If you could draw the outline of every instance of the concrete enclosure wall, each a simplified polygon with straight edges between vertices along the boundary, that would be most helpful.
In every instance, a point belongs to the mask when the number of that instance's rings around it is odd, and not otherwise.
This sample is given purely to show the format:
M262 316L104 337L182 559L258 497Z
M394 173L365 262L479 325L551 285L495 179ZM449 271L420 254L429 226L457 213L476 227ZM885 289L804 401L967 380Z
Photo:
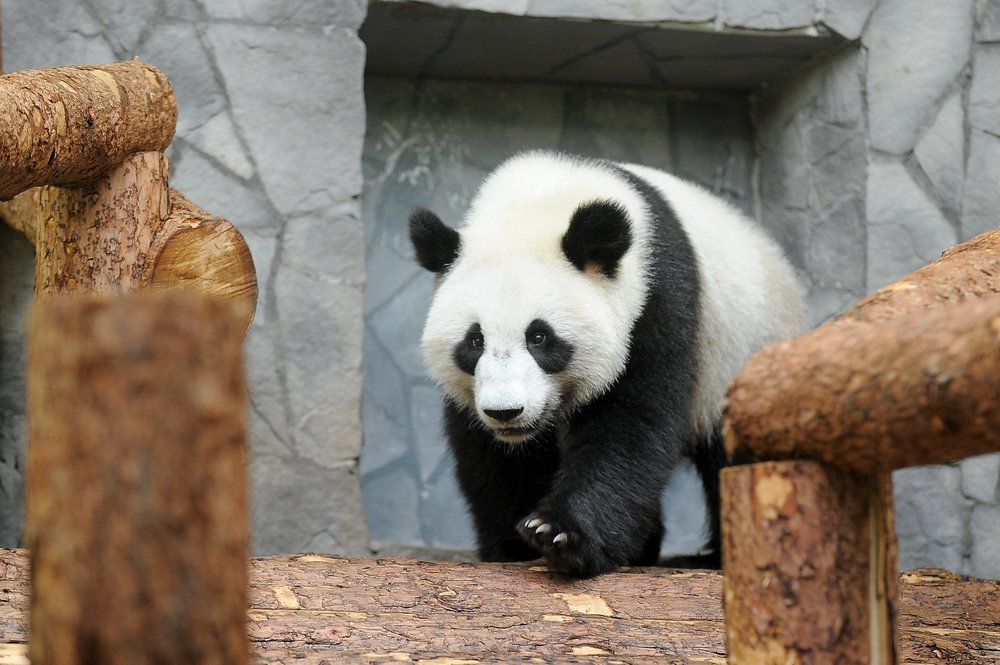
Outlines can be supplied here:
M142 57L162 69L174 84L181 112L177 137L170 153L175 185L197 203L235 222L250 241L261 282L261 302L246 348L252 395L251 428L255 552L314 550L357 554L403 547L466 547L470 542L436 427L436 396L423 380L414 342L429 284L412 266L402 229L410 204L430 205L454 222L481 175L510 151L523 147L548 146L660 164L727 194L752 211L788 249L809 285L811 319L817 323L879 286L936 256L942 249L995 224L1000 192L1000 0L674 0L658 3L551 0L435 0L429 3L308 0L273 3L256 0L2 0L4 64L8 70ZM933 565L1000 578L1000 462L996 456L896 474L898 520L903 566ZM24 457L23 323L31 292L32 252L26 241L0 225L0 545L19 543ZM692 500L697 488L688 483L674 501ZM367 388L362 408L362 358Z

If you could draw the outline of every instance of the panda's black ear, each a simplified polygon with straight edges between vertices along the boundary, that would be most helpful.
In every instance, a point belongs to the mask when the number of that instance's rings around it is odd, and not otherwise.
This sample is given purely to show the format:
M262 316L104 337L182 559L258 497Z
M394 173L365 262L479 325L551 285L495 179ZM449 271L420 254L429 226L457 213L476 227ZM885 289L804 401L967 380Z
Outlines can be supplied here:
M578 269L582 271L592 266L598 268L606 277L613 278L617 273L619 262L631 245L632 237L628 215L623 207L611 201L595 201L580 205L572 216L568 229L562 240L562 250L570 262Z
M460 237L458 232L444 224L436 214L427 209L419 208L411 213L409 220L409 230L411 242L414 247L418 264L427 270L442 275L458 257L460 246Z

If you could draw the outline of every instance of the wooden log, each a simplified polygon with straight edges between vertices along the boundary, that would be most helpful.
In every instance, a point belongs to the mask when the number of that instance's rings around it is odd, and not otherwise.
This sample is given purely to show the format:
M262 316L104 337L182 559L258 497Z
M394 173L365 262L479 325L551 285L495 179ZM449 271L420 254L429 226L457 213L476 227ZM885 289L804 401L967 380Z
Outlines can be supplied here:
M753 458L810 458L870 475L908 466L947 462L1000 450L1000 318L1000 295L982 299L871 324L848 317L803 336L767 347L752 358L730 387L725 432L727 452L738 461Z
M1000 227L982 234L945 251L941 257L871 294L834 321L848 320L875 323L917 313L933 308L947 307L978 299L1000 294Z
M782 665L786 663L895 664L896 560L891 481L887 474L871 478L828 468L810 461L786 461L726 468L722 474L724 598L728 652L730 665Z
M9 198L34 186L75 184L88 181L107 173L132 153L164 150L170 143L175 132L177 109L171 86L165 76L153 67L137 60L110 64L21 71L0 76L0 118L6 119L0 126L0 200Z
M937 439L921 452L921 462L885 458L909 453L909 431L938 431L955 425L955 417L920 418L903 423L902 430L882 426L897 444L882 441L880 451L863 450L874 443L870 436L858 438L852 428L873 424L861 420L892 410L891 400L912 412L919 411L900 390L879 396L887 401L873 404L860 403L851 393L865 379L840 363L852 358L862 373L881 373L881 368L861 366L873 364L860 347L852 354L850 348L853 337L878 337L879 333L869 331L864 324L881 324L911 316L910 324L900 323L888 334L901 335L908 325L920 325L920 314L1000 294L1000 229L994 229L946 251L942 257L870 295L845 313L803 337L766 348L752 358L731 386L724 430L727 453L737 461L798 456L815 456L831 464L849 467L867 473L910 465L947 461L997 449L995 440L973 441L973 435L962 437L965 444L972 444L972 450L955 449L952 435L947 442ZM861 447L860 455L832 450L842 443ZM881 352L892 354L891 341L874 342ZM848 407L858 407L850 424L841 419ZM881 378L886 382L897 378L885 372ZM795 366L805 358L810 368ZM959 309L953 318L965 315ZM907 376L916 378L912 369ZM799 425L808 426L808 434Z
M550 573L537 564L465 564L397 559L346 558L329 555L295 554L251 559L250 611L256 618L250 640L256 664L289 665L419 663L423 665L569 663L658 665L668 663L723 665L726 659L721 601L723 578L717 571L679 571L662 568L635 568L586 580L573 580ZM942 571L922 570L905 573L899 580L899 660L905 665L994 665L1000 661L1000 582L965 578ZM0 549L0 644L18 645L26 641L29 583L26 551Z
M248 523L245 479L246 393L241 354L243 319L230 304L185 293L142 293L123 297L55 299L36 302L29 324L28 406L30 459L28 471L26 536L33 559L30 657L33 664L247 663L246 627Z
M36 292L38 296L123 293L140 287L143 270L150 257L154 234L168 213L168 168L166 158L159 151L132 154L100 179L77 188L47 187L39 189L38 210L44 214L35 227L36 265Z
M245 303L248 314L244 330L249 330L258 296L258 288L255 268L249 248L243 236L229 221L209 213L193 204L176 190L169 191L170 212L154 235L148 261L141 274L140 281L143 285L157 289L181 288L223 299Z
M0 215L8 224L22 232L36 247L36 290L39 294L125 292L138 288L180 288L248 304L245 326L249 330L258 296L256 272L245 238L232 224L197 207L174 189L167 190L167 167L160 153L142 153L130 157L112 174L86 186L74 188L44 187L31 189L6 202L0 202ZM124 185L127 190L116 194L114 188ZM169 212L163 216L164 206L169 206Z

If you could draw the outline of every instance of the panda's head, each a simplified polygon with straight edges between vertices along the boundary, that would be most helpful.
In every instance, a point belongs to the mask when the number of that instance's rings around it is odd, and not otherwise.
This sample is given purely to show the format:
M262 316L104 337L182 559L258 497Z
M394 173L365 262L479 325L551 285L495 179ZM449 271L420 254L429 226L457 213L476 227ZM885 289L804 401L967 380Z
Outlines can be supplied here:
M645 281L638 270L633 205L638 203L625 187L598 188L596 199L587 183L539 188L524 165L496 173L481 189L460 231L453 230L429 210L417 210L410 217L410 234L419 264L439 277L422 338L422 348L431 376L453 402L470 411L502 442L525 442L606 390L621 374L627 361L631 329L641 307ZM550 164L538 177L552 175Z

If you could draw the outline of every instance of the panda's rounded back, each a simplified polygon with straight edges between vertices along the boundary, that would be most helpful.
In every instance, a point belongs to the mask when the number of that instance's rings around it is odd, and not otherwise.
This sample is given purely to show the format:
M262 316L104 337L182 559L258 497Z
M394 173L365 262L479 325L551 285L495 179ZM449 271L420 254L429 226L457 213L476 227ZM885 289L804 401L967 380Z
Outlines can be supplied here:
M689 238L697 260L700 283L700 304L698 341L699 371L691 423L700 434L710 433L721 416L727 387L752 354L767 344L800 334L806 327L804 292L795 270L780 247L761 226L730 204L702 187L656 169L631 164L623 166L655 187L669 204Z

